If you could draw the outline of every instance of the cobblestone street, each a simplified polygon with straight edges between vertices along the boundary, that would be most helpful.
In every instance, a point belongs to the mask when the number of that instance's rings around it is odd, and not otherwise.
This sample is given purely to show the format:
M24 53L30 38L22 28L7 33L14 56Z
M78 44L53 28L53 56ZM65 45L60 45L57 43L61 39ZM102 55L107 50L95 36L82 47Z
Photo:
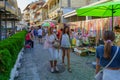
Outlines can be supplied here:
M67 67L65 68L65 72L63 69L63 72L59 73L51 73L49 70L49 61L48 63L49 59L49 55L48 51L43 49L43 45L39 44L38 43L36 40L34 48L30 50L31 49L27 49L24 53L23 59L21 60L22 66L19 70L19 74L21 75L14 80L93 80L94 74L95 69L93 67L91 63L93 61L95 61L95 57L94 56L82 57L76 55L72 53L71 54L71 63L72 73L70 73L67 71ZM58 67L60 67L61 60L59 60Z

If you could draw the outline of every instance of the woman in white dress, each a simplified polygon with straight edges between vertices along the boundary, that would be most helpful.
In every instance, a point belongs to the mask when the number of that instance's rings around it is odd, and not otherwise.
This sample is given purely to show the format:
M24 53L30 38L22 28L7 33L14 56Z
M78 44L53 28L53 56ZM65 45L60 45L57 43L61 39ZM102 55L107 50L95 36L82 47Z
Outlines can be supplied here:
M47 37L46 37L49 45L48 48L50 55L50 60L51 72L53 73L55 71L59 71L58 67L57 66L57 59L58 57L56 51L57 53L57 49L53 47L53 44L57 38L56 34L54 34L53 29L55 28L51 27L48 29L48 32Z

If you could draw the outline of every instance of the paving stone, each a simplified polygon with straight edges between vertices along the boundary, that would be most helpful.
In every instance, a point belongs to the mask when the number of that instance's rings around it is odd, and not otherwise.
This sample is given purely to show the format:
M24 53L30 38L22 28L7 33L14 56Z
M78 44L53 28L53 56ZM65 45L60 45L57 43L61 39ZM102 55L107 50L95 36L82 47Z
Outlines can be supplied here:
M51 71L48 70L49 66L49 55L50 55L48 51L43 49L43 45L37 43L39 42L35 41L35 45L33 49L29 49L25 51L23 56L23 60L21 60L22 66L19 70L20 75L19 76L19 77L14 80L93 80L94 76L94 74L95 70L91 64L94 60L95 62L95 56L91 56L81 57L76 55L72 53L71 54L71 63L72 73L69 73L67 70L67 66L66 66L64 71L60 73L55 74L49 72ZM61 60L59 60L58 65L58 67L61 63ZM66 61L65 63L67 63Z

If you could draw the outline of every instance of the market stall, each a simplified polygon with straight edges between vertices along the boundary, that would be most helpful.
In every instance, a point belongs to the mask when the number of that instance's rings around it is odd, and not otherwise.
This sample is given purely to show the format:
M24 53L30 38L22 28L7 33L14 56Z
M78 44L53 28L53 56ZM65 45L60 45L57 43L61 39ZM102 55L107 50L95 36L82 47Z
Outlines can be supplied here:
M71 42L72 46L71 46L75 52L75 53L79 54L77 53L81 54L85 51L86 51L85 55L86 53L90 53L90 52L95 54L95 47L99 45L104 44L103 40L102 39L103 32L107 30L110 30L112 26L111 23L111 18L103 18L101 19L94 19L85 21L69 22L69 24L70 22L72 26L69 27L72 29L74 29L74 31L77 35L74 36L71 40ZM116 45L120 46L120 29L118 29L115 31L116 35L115 45ZM120 17L115 17L114 21L114 25L116 25L120 26ZM75 29L78 28L78 30Z
M115 45L120 46L120 28L118 24L117 27L116 25L114 29L115 33L115 38L116 36L114 43Z

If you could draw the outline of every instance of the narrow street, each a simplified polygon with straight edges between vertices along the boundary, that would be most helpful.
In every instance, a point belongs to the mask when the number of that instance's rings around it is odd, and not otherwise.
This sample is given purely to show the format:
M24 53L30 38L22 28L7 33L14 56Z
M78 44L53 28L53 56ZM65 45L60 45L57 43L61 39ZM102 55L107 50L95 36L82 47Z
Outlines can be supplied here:
M0 0L0 80L95 80L94 77L101 69L106 70L101 78L105 80L120 80L119 75L118 76L115 74L119 74L120 67L120 62L119 64L120 58L119 58L120 51L118 50L115 51L116 46L120 46L120 0ZM62 51L59 59L55 60L57 57L55 53L58 51L51 48L53 46L57 48L60 46L65 50L63 51L71 54L66 55L65 60L65 64L62 64ZM46 38L46 47L49 47L50 52L48 52L48 49L44 49L44 44L40 44L42 38ZM27 47L33 47L31 48L23 49L24 45ZM69 48L73 48L69 53ZM67 59L69 65L67 67ZM33 41L34 39L34 49L33 46ZM51 62L50 60L50 53L51 55ZM50 68L50 63L52 64ZM54 61L54 65L52 65L53 63ZM38 40L36 40L39 39L39 43Z
M29 50L31 49L26 49L26 51L24 53L23 59L21 60L22 66L19 70L19 74L21 75L14 80L93 80L95 68L94 70L93 66L91 64L91 62L95 60L94 56L82 57L76 55L72 53L71 54L71 63L72 73L69 73L67 70L67 66L65 67L64 68L61 64L61 60L59 60L58 65L59 70L60 68L60 73L52 73L50 72L49 61L49 55L48 51L43 49L43 45L39 44L38 41L35 41L35 45L33 49Z

